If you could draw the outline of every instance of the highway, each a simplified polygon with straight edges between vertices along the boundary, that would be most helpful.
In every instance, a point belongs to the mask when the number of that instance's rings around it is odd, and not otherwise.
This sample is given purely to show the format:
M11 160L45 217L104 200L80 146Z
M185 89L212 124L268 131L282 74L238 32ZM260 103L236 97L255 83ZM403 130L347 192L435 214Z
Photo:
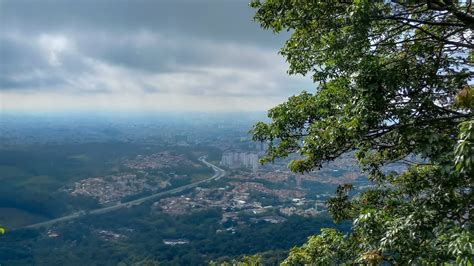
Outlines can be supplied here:
M86 212L87 211L81 211L68 215L50 220L34 224L29 225L22 228L33 228L48 227L57 223L71 220L75 219L89 215L102 214L113 211L123 208L126 208L141 204L146 201L182 192L183 191L197 186L204 183L219 179L225 175L225 171L222 169L206 161L206 157L204 155L198 159L207 166L213 169L215 173L212 177L205 179L189 184L172 189L147 196L127 202L114 204L115 205L97 209Z

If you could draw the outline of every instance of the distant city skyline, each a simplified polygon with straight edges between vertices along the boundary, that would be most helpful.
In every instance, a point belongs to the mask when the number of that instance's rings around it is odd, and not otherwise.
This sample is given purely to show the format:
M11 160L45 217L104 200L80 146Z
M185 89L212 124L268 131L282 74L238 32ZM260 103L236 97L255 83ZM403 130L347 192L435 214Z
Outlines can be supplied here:
M48 111L52 112L69 110L126 111L264 111L303 90L314 91L310 77L288 76L286 60L277 52L289 34L276 35L260 28L259 24L252 20L254 12L248 5L248 1L221 1L213 0L191 1L128 1L92 0L78 1L64 0L60 1L0 0L0 111Z

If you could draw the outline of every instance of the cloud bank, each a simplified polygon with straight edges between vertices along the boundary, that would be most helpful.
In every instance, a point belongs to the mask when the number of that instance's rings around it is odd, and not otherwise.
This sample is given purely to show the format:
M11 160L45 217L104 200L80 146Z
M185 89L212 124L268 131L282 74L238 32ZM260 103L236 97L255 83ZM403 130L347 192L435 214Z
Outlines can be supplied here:
M253 11L242 1L65 1L1 1L0 32L0 100L2 110L55 110L76 109L93 110L97 109L124 110L262 111L281 102L288 97L304 89L311 90L313 86L308 78L286 75L286 62L277 52L286 36L277 36L262 30L252 20Z

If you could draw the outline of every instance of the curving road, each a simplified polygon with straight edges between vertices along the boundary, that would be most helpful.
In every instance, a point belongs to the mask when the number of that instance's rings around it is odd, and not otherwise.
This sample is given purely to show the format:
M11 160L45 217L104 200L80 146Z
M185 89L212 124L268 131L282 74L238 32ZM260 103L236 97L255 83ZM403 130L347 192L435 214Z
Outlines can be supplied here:
M225 171L222 169L206 161L206 157L204 155L198 159L207 166L213 169L215 173L212 177L189 184L172 189L147 196L127 202L123 203L118 203L112 206L97 209L86 212L87 211L80 211L69 215L54 219L43 222L29 225L22 228L32 228L47 227L57 223L75 219L88 215L101 214L113 211L118 209L131 207L142 203L149 200L182 192L183 191L197 186L200 184L214 180L218 180L225 175Z

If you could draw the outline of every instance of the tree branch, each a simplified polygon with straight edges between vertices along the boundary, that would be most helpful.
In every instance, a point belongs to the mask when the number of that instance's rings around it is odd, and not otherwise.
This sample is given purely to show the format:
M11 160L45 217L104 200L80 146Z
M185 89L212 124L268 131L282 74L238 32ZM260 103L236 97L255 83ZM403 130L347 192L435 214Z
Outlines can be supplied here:
M401 21L401 23L410 27L417 29L430 36L434 39L438 41L443 42L447 44L451 44L457 46L463 47L471 49L474 49L474 45L458 42L447 40L432 33L424 29L418 25L414 25L407 22L405 22Z

